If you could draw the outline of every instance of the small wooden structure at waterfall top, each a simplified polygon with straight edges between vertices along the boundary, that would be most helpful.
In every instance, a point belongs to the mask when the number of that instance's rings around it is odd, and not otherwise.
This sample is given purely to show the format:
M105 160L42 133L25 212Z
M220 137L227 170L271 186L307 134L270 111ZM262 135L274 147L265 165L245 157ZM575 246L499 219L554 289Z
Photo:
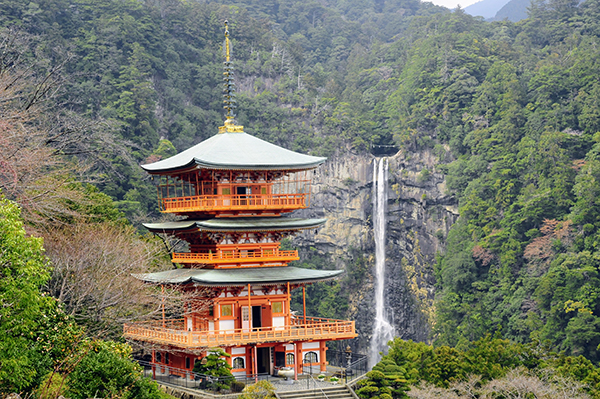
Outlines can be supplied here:
M226 29L225 95L226 121L217 134L195 146L172 157L142 167L157 180L159 206L162 212L185 216L181 221L145 225L152 233L172 235L189 243L189 252L172 253L172 261L184 266L173 270L135 276L144 282L178 289L186 293L183 318L131 323L124 325L124 337L138 342L152 344L152 366L191 371L195 362L206 356L211 348L219 347L229 354L228 361L235 375L254 376L262 374L274 374L277 368L292 367L297 376L307 364L326 371L326 341L356 338L354 321L350 321L295 315L290 310L292 290L301 288L304 296L306 284L336 278L342 271L304 269L288 266L288 262L299 259L297 251L280 249L280 240L300 231L320 227L326 220L287 217L281 215L310 206L311 173L326 159L293 152L246 134L234 120L235 101L232 66L229 57L229 39Z

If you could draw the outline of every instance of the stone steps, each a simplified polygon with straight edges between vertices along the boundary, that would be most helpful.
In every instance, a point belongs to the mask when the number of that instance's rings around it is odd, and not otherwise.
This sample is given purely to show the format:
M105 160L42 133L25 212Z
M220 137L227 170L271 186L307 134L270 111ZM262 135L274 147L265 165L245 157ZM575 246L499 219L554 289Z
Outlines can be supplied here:
M355 397L347 386L338 386L318 389L320 388L315 389L298 391L291 391L278 393L279 399L355 399Z

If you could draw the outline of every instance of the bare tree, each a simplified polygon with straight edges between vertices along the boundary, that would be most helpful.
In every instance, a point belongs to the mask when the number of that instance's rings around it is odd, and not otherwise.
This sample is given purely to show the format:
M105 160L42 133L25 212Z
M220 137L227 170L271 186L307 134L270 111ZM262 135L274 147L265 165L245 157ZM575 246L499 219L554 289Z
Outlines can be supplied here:
M571 379L556 376L549 370L540 370L537 374L522 368L510 370L505 377L492 380L483 384L479 376L470 376L466 381L456 382L446 389L424 384L413 388L407 393L410 398L423 399L443 398L470 399L476 398L483 399L495 399L499 398L510 399L526 399L530 398L547 399L587 399L591 398L584 390L585 386Z
M90 171L102 164L106 153L124 153L124 145L115 138L115 127L106 121L84 117L61 106L59 100L67 77L63 72L65 66L72 58L72 54L57 48L52 61L37 51L34 37L15 30L0 29L0 190L4 195L20 204L23 209L23 217L30 224L55 223L70 217L78 216L77 208L71 205L86 202L86 197L77 183L94 181L95 177Z
M51 294L63 303L66 311L81 323L87 325L89 333L96 336L104 336L120 332L124 322L154 317L162 313L164 303L169 314L181 311L173 308L181 308L181 302L174 298L180 296L172 290L167 291L168 300L163 299L162 294L151 287L145 285L132 275L168 268L170 262L165 257L161 243L154 239L139 236L131 226L116 226L105 223L81 224L57 228L45 235L45 248L54 265L53 276L47 288Z

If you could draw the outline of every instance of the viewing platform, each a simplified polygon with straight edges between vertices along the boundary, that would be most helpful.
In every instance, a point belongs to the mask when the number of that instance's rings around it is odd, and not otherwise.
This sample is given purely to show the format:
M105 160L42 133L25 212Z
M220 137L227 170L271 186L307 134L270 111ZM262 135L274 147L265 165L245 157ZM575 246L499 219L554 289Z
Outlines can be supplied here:
M186 348L206 348L218 346L237 346L251 344L298 341L351 339L357 337L354 321L339 320L309 317L296 317L291 318L291 325L272 327L265 327L245 329L206 331L185 331L184 319L166 320L163 327L163 321L129 323L124 325L124 338Z
M160 211L164 213L181 213L185 212L208 213L214 213L230 211L241 212L245 213L249 211L269 211L274 214L286 213L299 209L306 209L309 205L310 194L253 194L251 195L207 195L161 198L159 201Z
M299 260L298 250L280 250L258 249L256 250L219 250L213 253L193 253L189 252L172 254L172 262L186 264L200 264L215 265L223 267L232 267L236 266L243 267L246 265L249 267L256 267L257 265L270 266L279 266L295 260Z

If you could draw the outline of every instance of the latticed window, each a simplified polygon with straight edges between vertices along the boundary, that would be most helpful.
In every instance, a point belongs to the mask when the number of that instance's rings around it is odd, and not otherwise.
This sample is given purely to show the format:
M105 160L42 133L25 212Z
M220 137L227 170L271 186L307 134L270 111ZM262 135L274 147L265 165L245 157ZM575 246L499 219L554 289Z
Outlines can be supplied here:
M233 359L233 364L232 368L235 369L244 369L245 367L245 362L243 357L237 357Z
M228 304L230 305L221 305L221 316L232 316L233 314L232 309L232 305Z
M289 365L294 365L295 361L295 357L293 353L287 353L286 356L286 364Z
M317 363L317 356L316 352L311 351L311 352L306 353L304 359L304 363Z
M273 302L272 305L272 312L275 313L283 313L283 302Z

